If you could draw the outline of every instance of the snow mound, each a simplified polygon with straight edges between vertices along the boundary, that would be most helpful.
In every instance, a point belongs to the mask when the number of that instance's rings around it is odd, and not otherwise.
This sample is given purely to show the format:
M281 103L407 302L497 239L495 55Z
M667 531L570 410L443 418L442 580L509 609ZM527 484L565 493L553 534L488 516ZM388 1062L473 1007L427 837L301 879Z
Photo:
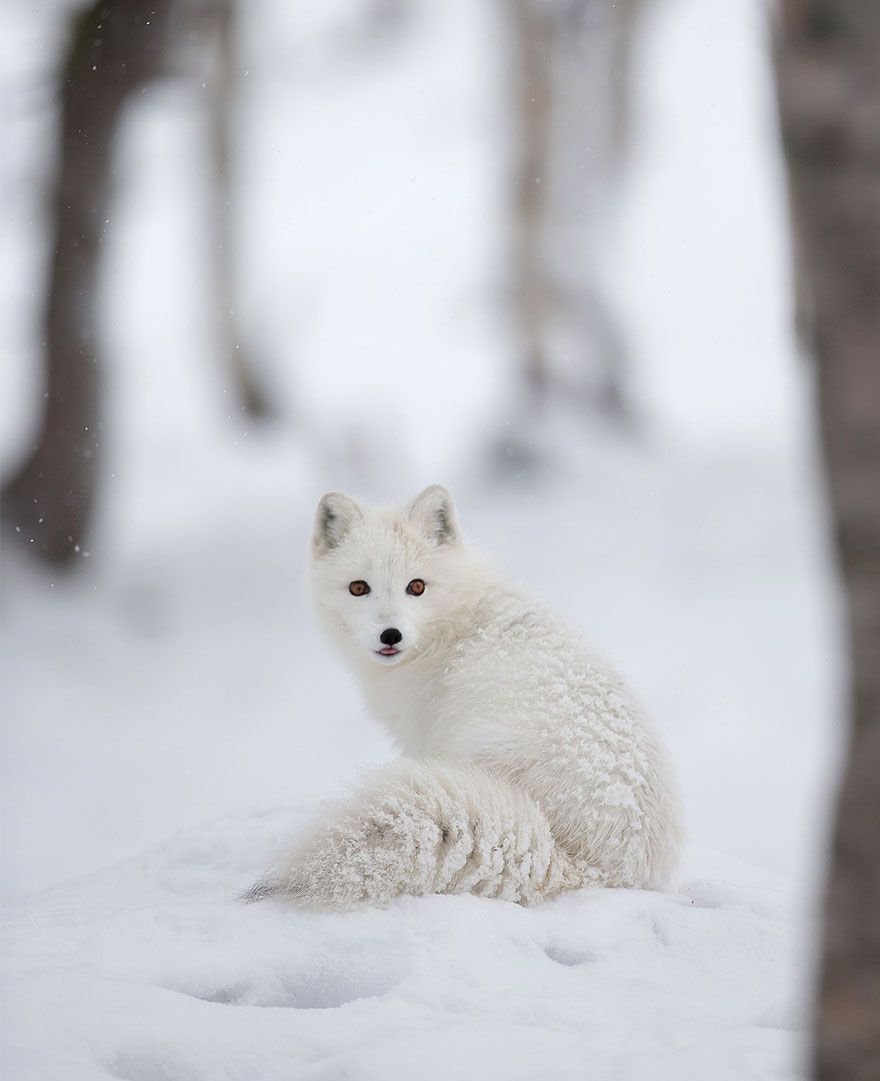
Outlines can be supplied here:
M689 851L683 879L670 893L598 889L565 896L532 909L468 896L401 899L390 907L339 914L304 912L276 900L247 905L238 899L308 812L288 807L224 819L178 835L137 858L10 906L6 916L3 1075L11 1081L340 1081L492 1079L546 1081L607 1078L738 1081L797 1077L805 1020L799 994L807 926L788 889L763 872L706 851Z

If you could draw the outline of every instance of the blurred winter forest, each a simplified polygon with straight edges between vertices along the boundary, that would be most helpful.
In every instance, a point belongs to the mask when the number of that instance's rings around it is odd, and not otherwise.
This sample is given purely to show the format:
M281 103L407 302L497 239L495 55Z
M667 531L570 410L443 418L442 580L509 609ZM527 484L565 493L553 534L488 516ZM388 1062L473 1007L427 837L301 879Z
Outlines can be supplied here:
M331 486L388 502L440 481L455 491L466 533L582 630L629 675L672 747L682 780L690 837L818 888L844 725L845 616L838 595L815 409L810 271L792 272L785 169L773 66L771 5L752 0L332 0L294 5L281 0L8 0L1 6L3 238L0 266L0 442L3 464L3 893L18 896L128 856L181 827L246 805L323 795L360 764L388 757L389 744L361 715L355 692L313 631L303 574L313 504Z

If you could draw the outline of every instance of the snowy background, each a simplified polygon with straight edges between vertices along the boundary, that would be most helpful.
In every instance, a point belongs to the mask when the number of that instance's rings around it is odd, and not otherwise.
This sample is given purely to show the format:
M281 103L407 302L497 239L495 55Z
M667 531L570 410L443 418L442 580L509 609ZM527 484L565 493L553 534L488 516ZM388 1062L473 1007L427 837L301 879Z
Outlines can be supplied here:
M519 478L494 476L488 450L507 421L513 379L502 303L505 164L499 5L425 0L389 39L357 45L358 3L251 0L244 29L247 66L238 115L242 312L280 407L277 421L258 427L237 416L214 361L205 298L204 140L197 90L173 80L152 85L124 121L102 274L109 384L100 519L77 575L53 576L5 548L2 569L3 692L2 851L6 919L3 1076L16 1080L438 1079L797 1078L808 1028L814 916L839 739L840 647L808 372L793 344L784 191L768 65L766 11L758 0L657 0L646 7L635 50L632 144L606 262L608 287L625 324L642 430L636 439L560 407L531 433L551 466ZM305 588L305 553L314 501L330 486L390 501L438 480L453 488L466 534L578 627L627 674L670 743L684 793L689 841L682 871L667 894L609 891L566 897L531 911L469 897L403 900L386 911L327 917L234 901L314 804L394 749L365 717L351 680L316 633ZM3 243L0 253L0 442L5 470L20 456L36 421L47 234L44 210L55 118L47 80L62 42L61 4L7 1L2 7Z

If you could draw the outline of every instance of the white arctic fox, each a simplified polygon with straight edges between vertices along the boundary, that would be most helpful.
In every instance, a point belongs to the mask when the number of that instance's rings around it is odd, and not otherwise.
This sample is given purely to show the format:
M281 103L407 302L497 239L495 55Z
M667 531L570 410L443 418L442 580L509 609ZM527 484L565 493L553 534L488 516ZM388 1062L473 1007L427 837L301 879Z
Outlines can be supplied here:
M338 492L325 495L318 505L312 548L312 576L318 613L360 680L371 713L386 726L404 752L400 758L372 773L353 796L332 808L291 847L276 875L253 888L252 898L280 892L312 906L347 907L361 902L383 904L400 894L468 893L528 903L583 886L659 887L677 863L679 839L677 802L665 753L617 676L591 656L572 631L502 578L462 542L450 495L433 485L402 510L369 508Z

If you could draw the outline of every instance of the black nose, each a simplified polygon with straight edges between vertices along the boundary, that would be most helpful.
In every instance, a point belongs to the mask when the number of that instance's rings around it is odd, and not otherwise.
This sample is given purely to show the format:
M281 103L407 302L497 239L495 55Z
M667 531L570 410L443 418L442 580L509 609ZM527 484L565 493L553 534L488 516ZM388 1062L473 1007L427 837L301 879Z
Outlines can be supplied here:
M402 634L397 628L392 627L384 629L380 635L380 641L387 646L394 646L402 640Z

